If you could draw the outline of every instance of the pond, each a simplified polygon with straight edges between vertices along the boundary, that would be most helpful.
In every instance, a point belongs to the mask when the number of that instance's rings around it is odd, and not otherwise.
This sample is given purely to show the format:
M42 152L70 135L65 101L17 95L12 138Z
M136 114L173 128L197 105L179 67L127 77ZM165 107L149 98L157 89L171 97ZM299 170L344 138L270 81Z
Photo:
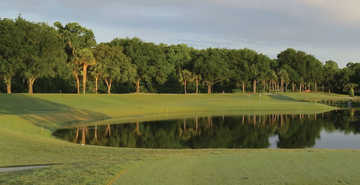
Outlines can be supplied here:
M133 123L83 127L67 129L61 129L54 132L53 135L59 138L72 142L82 144L97 145L119 147L144 148L250 148L303 148L360 149L360 112L353 109L347 110L339 110L325 113L306 115L302 114L294 115L283 114L263 115L214 116L188 118L175 120L140 122Z

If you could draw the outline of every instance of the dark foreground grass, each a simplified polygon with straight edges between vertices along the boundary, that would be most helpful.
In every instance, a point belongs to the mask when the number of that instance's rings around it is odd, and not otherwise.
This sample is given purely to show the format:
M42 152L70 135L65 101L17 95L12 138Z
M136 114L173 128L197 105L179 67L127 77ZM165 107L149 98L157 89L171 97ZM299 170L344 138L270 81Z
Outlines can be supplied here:
M287 184L301 185L310 184L324 185L337 184L356 184L360 183L359 168L360 163L359 161L358 152L344 151L314 150L273 150L213 151L209 151L195 156L174 156L168 159L144 164L140 166L121 171L121 176L113 183L118 185L129 184L152 184L165 185L170 184L174 185L193 184L219 184L224 185L247 184L274 184L272 185Z
M360 152L356 150L317 150L313 149L291 150L274 150L270 149L256 150L226 150L222 149L200 150L163 150L118 148L94 146L81 146L56 139L50 135L55 128L86 122L87 123L107 119L118 119L124 121L140 119L165 119L171 115L179 116L190 115L198 112L211 113L219 112L223 114L229 112L246 114L250 112L263 113L276 111L293 112L320 112L333 109L324 105L304 102L283 96L211 95L190 96L176 95L132 95L90 95L86 96L70 95L38 95L32 96L24 95L0 96L0 166L60 163L50 167L19 172L0 173L0 184L18 185L27 184L131 184L305 184L359 184L360 160Z

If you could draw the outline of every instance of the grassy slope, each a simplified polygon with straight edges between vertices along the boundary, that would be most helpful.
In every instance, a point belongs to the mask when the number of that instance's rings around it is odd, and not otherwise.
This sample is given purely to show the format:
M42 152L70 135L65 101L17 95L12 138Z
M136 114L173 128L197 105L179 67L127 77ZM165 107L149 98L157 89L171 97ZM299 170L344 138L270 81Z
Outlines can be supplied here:
M112 148L93 146L80 146L55 139L51 135L51 130L57 127L77 123L77 121L93 121L101 119L128 117L123 120L155 118L150 116L140 116L155 113L164 114L180 113L174 115L179 116L189 115L195 112L216 112L225 113L230 111L238 113L248 113L249 110L257 112L270 112L275 111L298 112L302 109L309 111L323 111L331 109L322 105L310 103L298 102L283 96L273 97L266 96L214 95L187 96L179 95L130 95L99 96L91 95L86 96L68 95L42 95L30 96L24 95L0 96L0 149L0 166L55 163L63 163L49 168L18 172L0 174L0 184L106 184L111 181L115 184L129 184L135 181L140 183L151 184L193 184L232 184L236 182L258 184L279 184L287 182L291 184L317 184L321 182L325 184L339 184L343 183L358 184L360 180L354 174L359 173L360 168L358 163L360 156L358 151L344 150L333 151L329 150L163 150Z
M298 100L302 100L314 102L325 101L349 101L351 100L356 102L360 101L360 97L351 97L347 95L338 94L332 93L281 93L282 95L287 96L293 99Z
M1 95L0 100L2 104L0 107L0 114L14 114L50 129L60 126L68 125L72 123L79 124L80 121L87 122L106 119L110 119L120 122L138 119L142 120L157 119L166 119L170 117L178 117L198 115L215 114L223 115L226 114L271 113L277 112L288 113L310 113L327 111L333 108L324 105L304 102L290 98L286 96L265 96L233 94L205 95L173 95L169 94L165 95L151 94L138 95L134 94L116 95L69 95L50 94L46 94L30 96L21 94L11 96Z

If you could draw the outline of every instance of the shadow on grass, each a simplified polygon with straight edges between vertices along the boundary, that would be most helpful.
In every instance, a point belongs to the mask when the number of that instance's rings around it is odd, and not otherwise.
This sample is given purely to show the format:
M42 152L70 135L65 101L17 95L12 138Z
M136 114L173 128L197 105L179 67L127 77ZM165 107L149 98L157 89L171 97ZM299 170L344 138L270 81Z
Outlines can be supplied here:
M0 95L0 114L7 114L16 115L35 124L35 125L52 130L58 127L69 125L78 122L85 122L96 121L103 120L111 118L104 114L88 110L83 110L75 109L66 105L56 103L38 98L30 95L20 94L13 94L11 95Z
M301 100L297 100L291 97L283 95L277 94L275 95L271 95L270 97L275 100L285 101L300 102L306 102L308 101Z

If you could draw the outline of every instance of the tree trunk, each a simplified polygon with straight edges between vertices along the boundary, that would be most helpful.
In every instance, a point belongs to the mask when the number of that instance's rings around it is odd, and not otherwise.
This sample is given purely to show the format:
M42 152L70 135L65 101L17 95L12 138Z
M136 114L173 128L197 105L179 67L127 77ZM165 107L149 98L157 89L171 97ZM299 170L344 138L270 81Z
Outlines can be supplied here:
M293 81L292 84L292 92L295 92L295 85Z
M137 119L136 124L136 130L135 131L138 136L142 135L141 134L140 129L139 122Z
M317 92L318 91L317 86L317 82L315 80L314 85L314 89L315 87L314 91Z
M140 93L140 79L138 79L136 83L136 93Z
M198 88L199 84L199 80L200 79L196 78L196 94L200 93L199 92L199 86Z
M11 77L7 77L6 79L5 77L5 81L7 90L7 94L11 94L12 93L11 90L11 80L12 78Z
M111 93L112 79L108 80L109 79L105 79L105 82L107 86L107 90L108 94L112 94Z
M207 118L208 124L208 128L211 128L211 117L209 115Z
M187 80L184 80L184 93L187 94Z
M97 126L95 126L94 133L94 137L95 141L97 141L97 137L98 139L97 134Z
M208 94L211 94L211 84L210 83L206 84L208 85Z
M257 81L255 79L253 82L253 93L256 94L256 85Z
M86 144L86 128L82 128L82 140L81 144L84 145Z
M301 94L302 90L302 83L300 83L299 87L299 91Z
M87 93L86 92L86 88L87 74L87 69L88 65L87 64L83 64L83 94Z
M266 92L266 80L263 80L262 84L263 82L263 91Z
M73 71L73 74L76 81L77 94L80 94L80 81L78 73L75 71Z
M6 85L7 90L7 94L11 94L12 93L11 90L11 82L7 82Z
M245 84L246 83L242 82L242 92L245 93Z
M105 135L111 136L111 129L110 124L107 124L106 130L105 131Z
M288 88L288 84L289 83L285 82L285 91L283 92L287 92Z
M79 128L76 128L76 132L74 140L74 141L76 144L78 139L79 133Z
M184 133L185 133L187 129L186 124L186 119L184 119L183 122L183 127Z
M33 85L35 81L35 78L31 77L33 78L29 78L28 81L28 92L29 94L33 94Z
M95 80L95 93L98 94L98 83L99 75L96 75Z
M198 117L196 115L195 120L195 130L197 134L198 128Z

